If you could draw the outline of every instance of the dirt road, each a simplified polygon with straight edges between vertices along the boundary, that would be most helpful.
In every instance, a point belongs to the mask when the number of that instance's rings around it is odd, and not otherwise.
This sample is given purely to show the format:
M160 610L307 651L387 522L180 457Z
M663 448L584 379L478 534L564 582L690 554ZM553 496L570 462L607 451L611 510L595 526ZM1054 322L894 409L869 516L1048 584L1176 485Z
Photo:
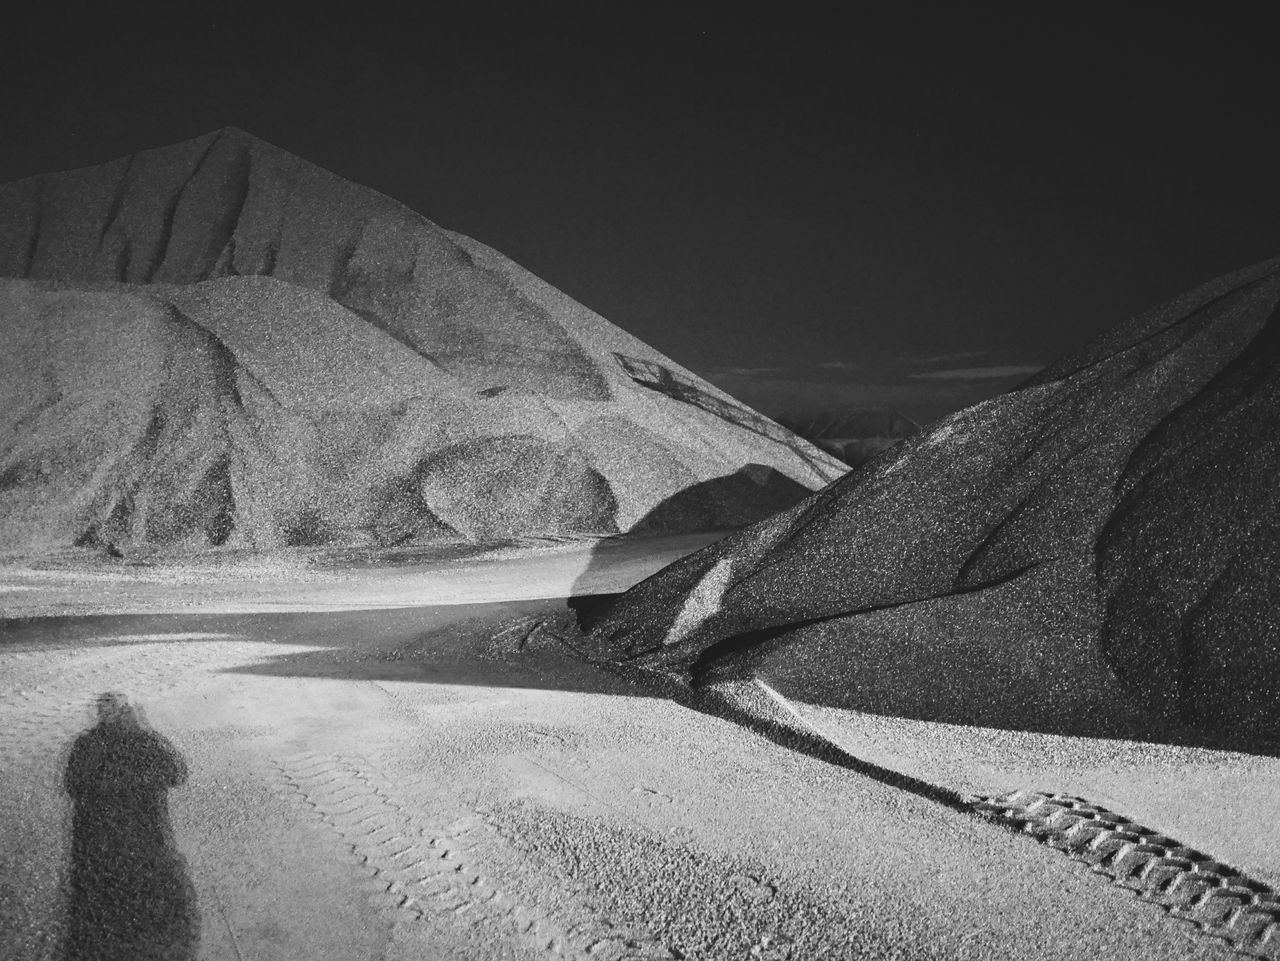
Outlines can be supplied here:
M116 944L116 957L235 959L743 958L1228 958L1230 948L1045 846L982 819L786 749L729 722L682 707L576 661L553 644L532 642L523 650L493 634L514 619L554 611L558 602L521 600L488 604L306 612L184 612L8 620L0 631L0 958L51 959L80 943Z

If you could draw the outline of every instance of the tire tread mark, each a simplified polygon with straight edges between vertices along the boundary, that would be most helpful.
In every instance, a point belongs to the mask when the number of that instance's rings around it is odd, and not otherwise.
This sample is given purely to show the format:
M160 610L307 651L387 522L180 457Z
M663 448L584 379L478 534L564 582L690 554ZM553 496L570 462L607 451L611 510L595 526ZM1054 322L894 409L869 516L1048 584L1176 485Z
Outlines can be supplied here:
M1202 933L1223 940L1241 954L1270 961L1280 960L1280 894L1265 884L1198 851L1105 808L1071 795L1023 790L976 800L970 806L978 815L1034 837L1037 841L1060 851L1135 893L1140 899L1159 906L1174 917L1195 924Z
M640 960L667 961L681 957L653 937L621 936L606 919L565 929L546 910L518 901L481 875L468 857L475 836L485 834L490 825L476 811L448 819L453 812L443 812L437 823L429 823L391 793L364 760L333 755L305 754L271 759L282 793L337 834L351 859L368 875L375 902L404 920L430 922L448 915L474 930L483 929L515 939L538 952L562 958L602 961Z

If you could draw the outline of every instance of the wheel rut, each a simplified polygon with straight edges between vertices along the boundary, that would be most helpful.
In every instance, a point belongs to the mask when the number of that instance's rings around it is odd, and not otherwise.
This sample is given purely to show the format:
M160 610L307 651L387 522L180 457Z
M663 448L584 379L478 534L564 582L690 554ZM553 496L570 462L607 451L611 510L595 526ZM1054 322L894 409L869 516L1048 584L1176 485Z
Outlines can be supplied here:
M1168 837L1084 799L1063 794L1023 790L987 797L969 796L857 759L798 712L790 702L761 679L725 681L701 693L704 698L714 697L718 712L777 742L960 811L967 811L1025 834L1074 858L1178 919L1194 924L1201 934L1220 939L1241 955L1280 961L1280 895L1269 886Z
M344 855L366 875L371 902L399 922L422 923L515 943L538 956L603 961L654 961L681 957L657 939L629 928L624 931L602 918L564 920L545 908L504 888L485 868L484 846L506 844L482 811L460 805L421 810L403 799L374 765L363 758L309 753L271 759L280 791L328 827L345 850Z
M1195 924L1203 934L1221 939L1242 955L1265 959L1280 959L1280 895L1267 885L1196 850L1107 809L1070 795L1029 791L1019 791L978 800L971 807L978 815L1030 836L1084 864L1179 919Z

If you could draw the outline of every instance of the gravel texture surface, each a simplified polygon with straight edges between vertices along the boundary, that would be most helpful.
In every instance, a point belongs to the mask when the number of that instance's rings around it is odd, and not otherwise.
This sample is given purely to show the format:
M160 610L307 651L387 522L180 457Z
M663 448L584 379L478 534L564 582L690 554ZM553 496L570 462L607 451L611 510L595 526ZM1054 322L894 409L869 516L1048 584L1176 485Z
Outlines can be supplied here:
M684 559L632 590L593 622L592 657L655 669L695 688L726 678L772 677L798 701L921 719L1160 739L1183 739L1207 731L1249 740L1280 739L1280 608L1276 604L1274 555L1280 540L1273 481L1280 463L1276 437L1280 269L1273 260L1210 283L1138 318L1011 392L950 416L803 502Z
M347 181L238 130L228 129L96 166L0 184L0 321L6 345L0 367L0 550L55 550L78 544L114 555L338 545L382 547L462 541L491 543L527 536L604 535L637 528L670 531L735 526L765 516L844 473L845 467L481 244L448 231L383 195Z

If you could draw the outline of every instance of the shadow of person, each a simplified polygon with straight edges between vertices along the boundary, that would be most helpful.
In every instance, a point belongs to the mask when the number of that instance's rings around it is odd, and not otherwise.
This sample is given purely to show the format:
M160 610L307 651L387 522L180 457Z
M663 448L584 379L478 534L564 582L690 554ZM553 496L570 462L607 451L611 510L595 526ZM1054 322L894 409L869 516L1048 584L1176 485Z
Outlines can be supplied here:
M150 728L140 709L130 705L125 695L112 692L97 698L98 724L76 736L67 759L64 785L74 804L68 909L63 961L144 961L148 959L179 961L196 958L200 928L196 896L174 838L168 810L168 790L186 781L187 769L183 758L168 740Z

